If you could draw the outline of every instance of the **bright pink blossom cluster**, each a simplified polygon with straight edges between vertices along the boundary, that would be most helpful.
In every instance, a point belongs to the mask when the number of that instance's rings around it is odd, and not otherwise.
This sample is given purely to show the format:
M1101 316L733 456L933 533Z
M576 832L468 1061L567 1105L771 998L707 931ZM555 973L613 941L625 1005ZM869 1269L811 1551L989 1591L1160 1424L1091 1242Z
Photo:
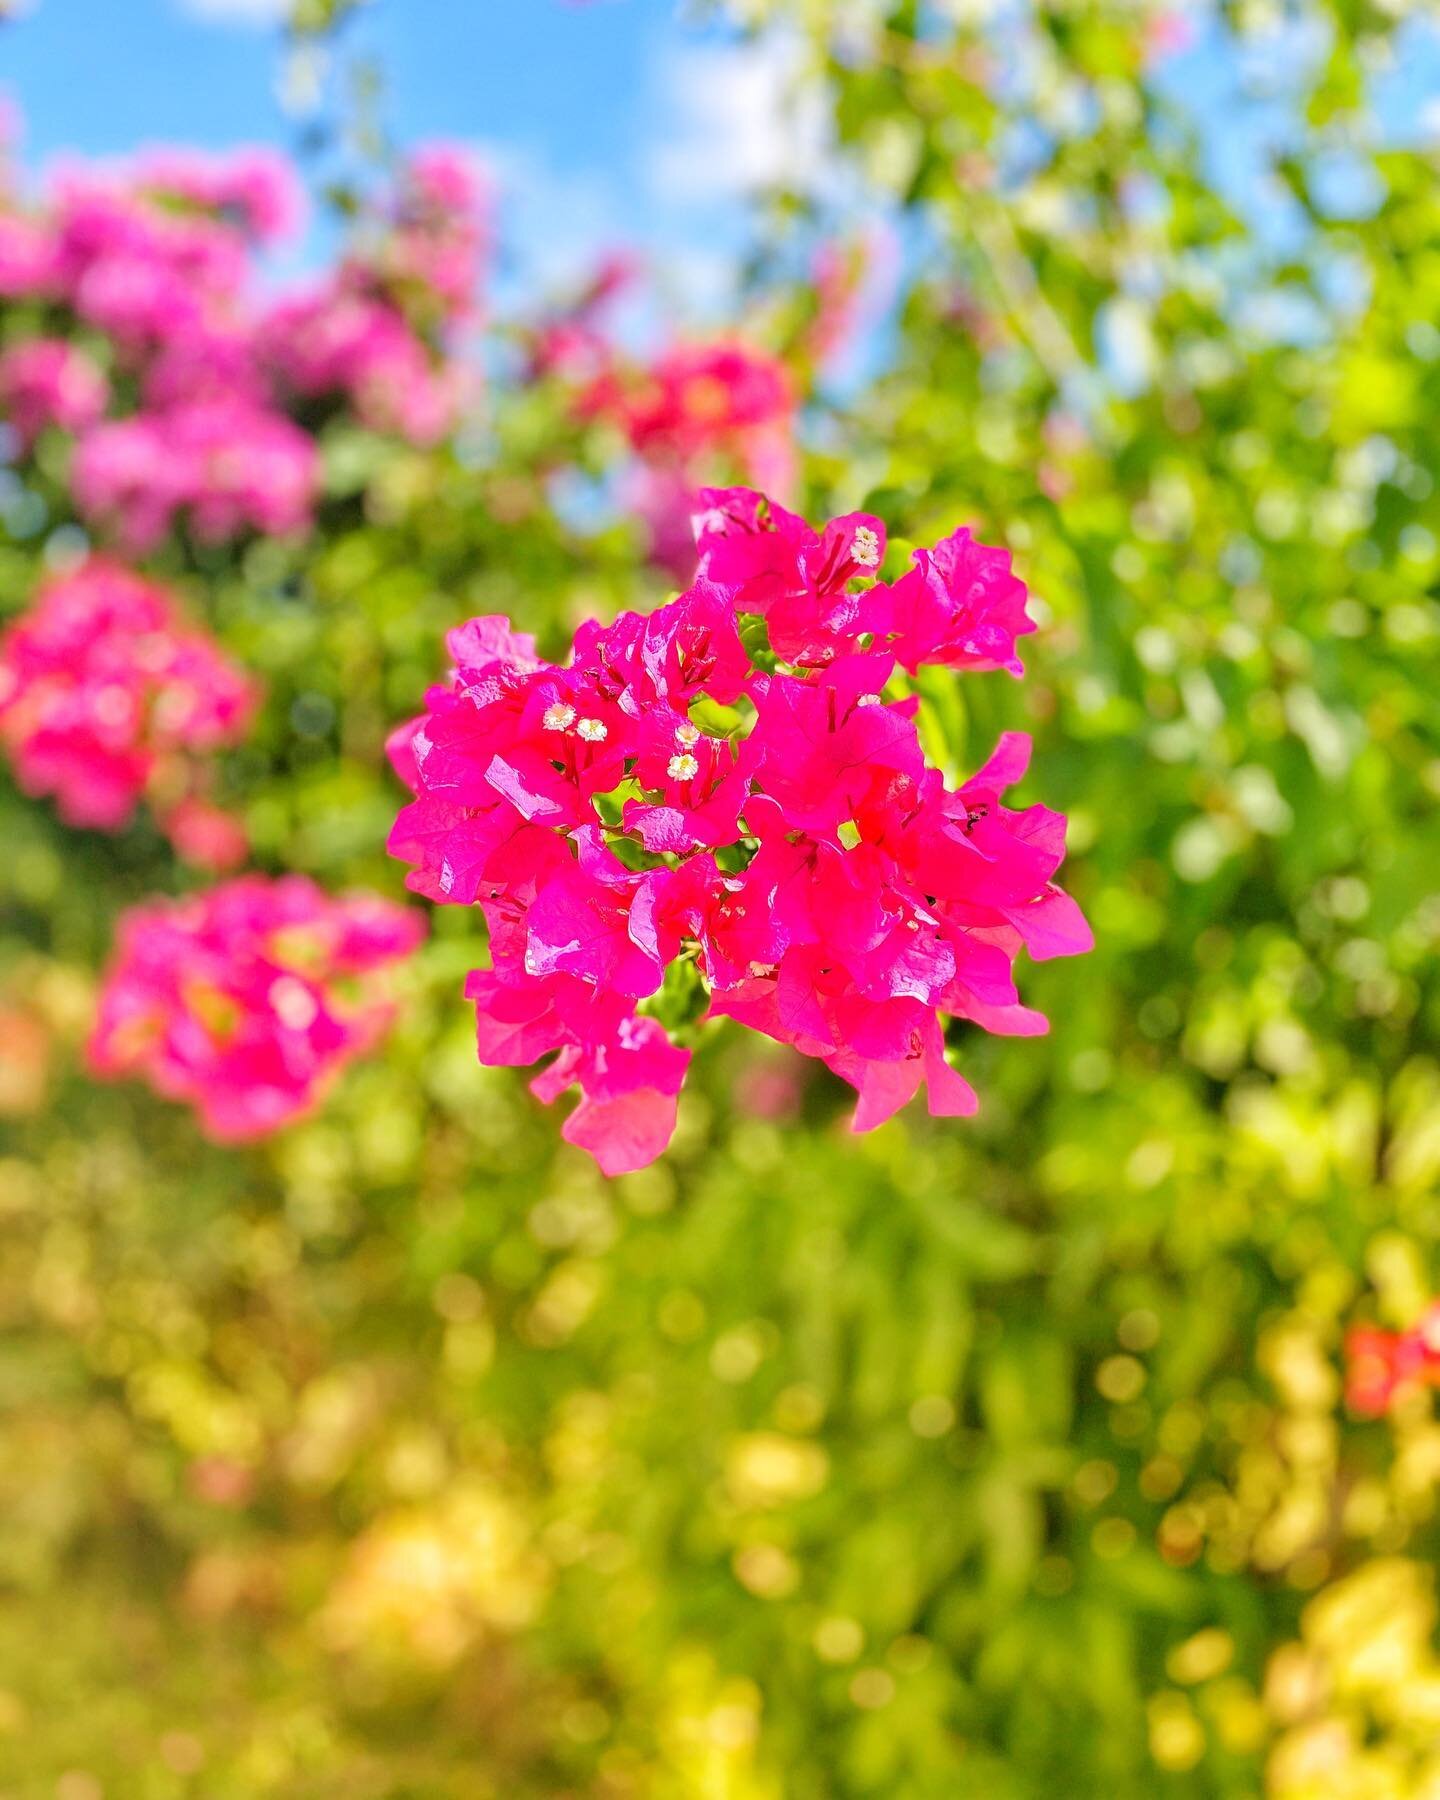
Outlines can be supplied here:
M368 894L332 899L306 877L246 875L188 899L151 901L124 914L88 1052L93 1070L104 1077L143 1076L160 1095L195 1106L207 1134L222 1142L261 1137L313 1109L338 1070L373 1045L392 1015L383 973L414 949L424 929L411 911Z
M80 515L128 550L142 555L182 523L201 541L222 541L243 533L286 534L306 527L319 491L316 405L348 406L370 428L430 443L452 428L470 387L451 353L451 329L470 315L487 238L481 185L460 153L440 145L417 152L360 230L356 249L329 280L298 293L270 298L258 283L257 250L293 227L301 211L299 188L286 161L265 150L211 157L188 151L155 151L120 166L64 164L32 207L0 191L0 305L15 304L32 338L19 337L0 359L0 411L24 450L52 425L76 436L70 485Z
M198 823L214 812L195 797L205 756L241 740L257 705L257 688L205 632L182 623L172 596L165 588L100 559L45 583L31 606L0 638L0 742L11 759L19 786L32 795L53 795L62 818L71 825L114 831L124 827L147 792L183 851L199 847ZM236 860L235 826L227 846L213 819L201 862Z
M1346 1362L1345 1389L1347 1404L1358 1416L1377 1417L1386 1412L1398 1395L1425 1386L1440 1386L1440 1300L1430 1304L1415 1325L1398 1332L1375 1326L1354 1326L1347 1333L1345 1343Z
M545 1101L578 1084L581 1099L562 1130L612 1174L646 1165L669 1142L688 1057L660 1021L729 1016L824 1063L857 1090L856 1129L879 1125L926 1084L932 1114L969 1114L977 1100L944 1052L942 1013L999 1033L1036 1034L1046 1021L1018 1001L1013 964L1022 945L1037 960L1086 950L1092 939L1077 906L1051 880L1064 855L1064 817L1038 805L1014 812L1001 798L1027 769L1029 739L1006 733L989 762L956 790L926 761L899 668L1020 669L1015 639L1032 628L1008 555L958 531L892 584L876 579L887 545L879 519L851 513L818 531L751 490L707 490L696 521L700 563L692 586L660 611L582 627L564 666L538 659L533 641L496 617L474 620L449 635L453 672L391 741L392 760L415 797L399 814L390 849L414 866L409 885L436 901L479 906L487 921L493 967L470 976L482 1063L519 1066L558 1053L532 1086Z

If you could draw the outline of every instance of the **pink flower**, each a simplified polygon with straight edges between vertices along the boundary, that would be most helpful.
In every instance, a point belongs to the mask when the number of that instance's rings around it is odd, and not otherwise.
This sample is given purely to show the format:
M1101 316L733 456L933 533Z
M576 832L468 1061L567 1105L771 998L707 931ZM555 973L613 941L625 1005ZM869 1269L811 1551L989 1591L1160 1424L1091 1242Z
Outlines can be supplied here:
M343 283L280 301L263 324L259 340L262 358L283 387L304 398L342 397L349 398L362 422L375 430L394 432L420 445L436 442L452 429L473 390L467 371L436 356L397 309L387 302L356 293Z
M891 607L882 614L872 599L852 588L857 579L873 579L884 558L887 534L881 520L858 512L832 521L818 534L802 519L746 488L700 490L693 522L701 568L718 584L734 588L737 607L767 619L771 646L786 662L821 665L889 622Z
M31 608L0 639L0 740L26 793L52 795L66 824L114 831L123 828L152 784L188 786L197 760L242 739L258 696L247 675L228 661L207 635L183 625L168 591L104 560L92 559L72 574L55 578L42 588Z
M208 1136L225 1143L261 1137L315 1109L341 1068L374 1046L392 1014L381 974L413 951L424 931L414 914L369 893L332 900L304 876L273 879L252 874L187 899L150 901L123 915L89 1048L91 1068L104 1077L140 1076L164 1097L193 1105Z
M626 435L639 461L628 496L649 529L653 559L681 579L688 561L687 516L695 510L697 489L720 473L737 474L772 489L789 489L793 476L793 424L796 399L789 373L781 362L748 346L725 344L674 347L639 373L624 370L613 361L581 391L577 404L581 417L610 420Z
M249 853L249 839L242 822L224 810L192 795L181 801L162 820L163 829L176 852L186 863L216 873L227 872L242 865Z
M414 151L402 169L392 207L393 216L375 267L384 278L420 293L423 302L447 321L461 320L474 311L477 290L490 242L490 187L477 161L464 146L433 142Z
M1198 35L1195 21L1177 8L1152 14L1147 18L1142 37L1143 61L1147 67L1152 67L1169 57L1183 53L1193 48Z
M739 608L766 618L772 647L785 661L817 667L863 642L884 648L912 675L922 665L1023 673L1015 640L1035 629L1026 612L1027 588L1012 572L1010 552L982 545L962 528L931 550L916 550L913 568L891 587L881 583L857 592L854 583L875 576L885 556L887 534L881 521L859 512L834 520L818 534L806 522L747 488L700 490L693 522L703 570L716 582L734 587Z
M184 516L197 537L206 542L224 541L245 531L284 536L308 525L319 482L318 458L312 438L282 415L237 396L221 396L145 413L97 426L79 440L71 473L76 505L89 520L108 526L127 549L137 553L148 550Z
M11 425L23 447L27 447L50 425L74 432L92 424L103 414L108 396L108 381L88 353L60 339L39 338L17 343L0 355L0 415Z
M1440 1301L1430 1303L1417 1323L1400 1333L1373 1326L1352 1326L1345 1336L1345 1398L1350 1409L1361 1417L1377 1417L1388 1411L1396 1399L1425 1385L1440 1386Z
M931 550L914 552L915 567L890 588L887 633L898 661L912 673L924 663L959 669L1004 669L1017 677L1024 672L1015 641L1036 629L1026 612L1027 594L1024 584L1012 573L1010 552L976 542L968 529L960 529Z
M582 626L565 665L547 664L499 618L475 620L448 640L455 668L391 742L392 761L414 797L398 817L390 849L414 866L409 885L437 901L480 907L488 925L493 968L471 976L481 1061L512 1066L557 1056L532 1086L547 1101L577 1083L582 1097L564 1132L612 1173L654 1158L669 1138L688 1051L670 1041L660 1017L690 1029L703 1017L730 1017L822 1062L857 1090L856 1129L880 1124L925 1085L932 1114L973 1112L976 1096L947 1060L941 1021L946 1014L1008 1036L1043 1032L1045 1018L1020 1003L1013 972L1021 949L1038 960L1087 950L1091 936L1077 906L1052 881L1064 853L1064 818L1040 805L1013 811L1002 798L1027 770L1029 739L1007 733L984 768L954 791L927 764L896 659L998 667L1000 655L970 648L988 615L961 582L967 533L916 557L920 595L874 583L885 545L880 521L852 514L818 532L753 492L718 489L703 496L700 574L678 599L653 614ZM765 618L773 649L754 653L745 613ZM999 583L998 617L1013 625L1009 587Z
M675 346L634 379L612 372L594 385L581 404L587 413L612 417L625 431L635 449L645 457L685 464L714 449L743 453L752 442L768 433L788 430L796 401L788 372L781 362L743 344Z
M51 187L51 219L55 237L56 283L79 318L108 334L134 355L172 340L175 334L233 316L242 299L248 270L244 234L204 212L179 212L134 189L131 175L71 164L60 168Z
M53 234L42 222L17 213L0 212L0 297L11 299L47 298L58 285L58 252Z
M168 201L183 201L232 225L257 242L271 242L293 235L304 222L305 196L292 167L280 152L265 146L247 146L216 155L191 148L163 147L142 152L129 171L134 188Z
M679 1094L691 1054L675 1046L654 1019L632 1017L613 1005L607 1008L583 982L561 975L513 984L497 974L475 971L467 982L466 995L477 1002L479 1059L492 1066L520 1066L558 1049L556 1059L530 1083L538 1098L550 1103L573 1085L580 1088L580 1101L561 1129L566 1140L592 1153L604 1173L612 1177L646 1166L662 1153L674 1132Z
M357 224L353 246L334 274L305 293L275 302L261 293L256 247L292 229L299 212L299 187L285 159L263 148L222 155L158 148L116 165L65 161L49 177L40 204L28 212L0 191L0 297L44 301L48 337L14 343L0 362L0 400L23 450L52 422L77 434L69 481L78 512L131 553L142 554L181 527L202 541L219 542L250 532L281 536L308 527L319 490L319 454L310 429L320 408L348 411L370 429L430 445L452 432L477 391L479 374L457 355L459 329L474 313L478 275L489 244L485 185L461 151L436 147L419 152ZM103 335L114 394L79 344ZM133 397L133 412L105 419L106 399Z

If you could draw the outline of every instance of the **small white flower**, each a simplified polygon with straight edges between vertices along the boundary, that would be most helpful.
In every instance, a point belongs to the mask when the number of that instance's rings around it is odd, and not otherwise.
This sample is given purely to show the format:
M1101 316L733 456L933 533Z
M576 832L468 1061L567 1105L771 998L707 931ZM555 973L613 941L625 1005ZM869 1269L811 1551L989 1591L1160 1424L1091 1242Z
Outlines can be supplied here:
M556 703L546 708L542 716L542 726L548 730L566 730L572 725L576 717L576 709L567 703Z
M880 696L876 694L861 694L856 701L857 706L872 706L880 704Z
M699 765L698 760L687 752L672 756L667 765L667 772L672 779L687 780L698 774Z
M608 727L600 720L589 718L581 718L576 727L577 734L585 741L593 743L603 742L608 737Z
M675 738L678 743L687 748L693 747L700 739L702 735L698 727L691 723L687 722L682 724L676 729Z
M870 568L876 567L880 561L880 547L877 534L871 527L860 526L856 529L851 546L851 559L861 567Z

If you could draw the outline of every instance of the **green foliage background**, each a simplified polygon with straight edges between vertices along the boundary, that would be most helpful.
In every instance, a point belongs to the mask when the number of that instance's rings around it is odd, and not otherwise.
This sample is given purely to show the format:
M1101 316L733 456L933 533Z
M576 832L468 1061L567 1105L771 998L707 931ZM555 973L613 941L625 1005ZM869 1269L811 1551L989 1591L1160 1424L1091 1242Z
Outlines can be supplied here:
M158 836L70 834L7 784L0 791L0 1002L30 1061L8 1078L0 1171L0 1796L178 1796L905 1796L1400 1795L1436 1792L1432 1559L1440 1437L1426 1403L1359 1425L1339 1405L1340 1332L1356 1315L1409 1324L1434 1287L1440 1128L1435 951L1440 931L1440 507L1440 202L1433 151L1387 144L1367 97L1414 22L1361 0L1218 8L1216 25L1262 56L1274 13L1307 18L1326 49L1275 74L1295 130L1276 166L1299 226L1275 235L1216 197L1197 135L1159 99L1145 8L1110 0L1036 6L995 41L983 7L758 5L755 29L798 32L854 167L905 223L914 274L886 370L853 399L812 404L803 496L812 517L864 504L917 543L970 519L1010 543L1045 612L1026 679L933 680L927 716L944 759L973 767L1004 725L1037 734L1032 793L1072 814L1070 884L1097 927L1092 957L1026 973L1023 992L1055 1020L1043 1042L965 1041L981 1117L940 1127L911 1115L854 1140L838 1085L808 1078L776 1118L792 1065L722 1029L701 1050L672 1153L646 1173L607 1185L509 1073L477 1067L459 984L479 941L468 916L439 912L393 1036L312 1121L243 1153L206 1147L187 1116L132 1088L95 1087L78 1066L94 980L120 907L185 880ZM556 649L579 617L662 597L627 526L579 538L549 505L547 471L570 460L601 469L614 446L576 437L559 395L500 385L479 452L420 454L331 429L325 518L312 543L158 559L269 689L255 741L226 770L264 866L400 892L380 846L397 802L379 747L440 668L442 630L474 612L506 611ZM793 274L824 221L796 194L768 209L755 281L775 341L799 340L810 299ZM0 606L23 605L64 507L61 470L7 506ZM1327 212L1319 170L1341 152L1371 170L1374 207ZM1018 172L1004 154L1019 118L1041 148ZM1116 382L1116 334L1141 358L1141 380ZM1024 77L997 101L995 59Z

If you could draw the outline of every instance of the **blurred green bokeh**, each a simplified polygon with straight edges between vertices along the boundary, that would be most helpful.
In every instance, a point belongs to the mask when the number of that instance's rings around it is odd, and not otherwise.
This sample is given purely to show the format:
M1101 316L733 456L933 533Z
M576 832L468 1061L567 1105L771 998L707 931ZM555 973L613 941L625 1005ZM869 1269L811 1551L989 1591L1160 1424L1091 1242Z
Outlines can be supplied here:
M885 372L843 402L819 388L806 413L803 501L812 517L863 505L917 543L970 519L1010 546L1041 604L1026 677L932 682L930 726L956 767L974 766L1006 725L1036 734L1030 794L1071 813L1070 885L1097 928L1093 956L1024 973L1023 996L1055 1021L1044 1041L958 1040L983 1111L963 1125L907 1116L856 1140L840 1085L769 1046L717 1028L700 1051L673 1151L648 1172L607 1184L510 1073L478 1068L459 982L480 951L473 919L440 911L385 1049L349 1074L321 1115L253 1151L207 1147L185 1112L85 1078L77 1052L117 911L186 880L156 834L82 835L0 786L0 1795L7 1800L585 1795L706 1800L1088 1796L1432 1796L1440 1792L1433 1592L1440 1435L1426 1401L1365 1425L1340 1408L1340 1332L1353 1316L1407 1324L1436 1287L1440 732L1440 193L1434 149L1390 142L1369 96L1413 24L1363 0L1207 8L1203 27L1262 70L1291 125L1273 171L1288 210L1283 232L1216 197L1200 134L1163 95L1165 14L1118 0L1026 7L997 36L984 6L760 4L755 27L797 32L867 194L894 210L912 274ZM157 558L269 692L255 739L225 770L263 866L401 893L381 846L398 800L380 745L441 669L443 629L474 612L506 611L556 649L581 617L664 596L629 525L583 536L550 503L552 469L604 466L613 446L576 433L558 393L498 382L481 454L419 453L333 430L323 524L308 544ZM764 213L755 305L777 347L801 341L812 296L796 272L830 221L798 195ZM24 605L63 505L60 475L6 510L0 610ZM1340 156L1370 172L1369 202L1327 210L1322 170ZM1310 55L1280 58L1282 20L1307 24Z

